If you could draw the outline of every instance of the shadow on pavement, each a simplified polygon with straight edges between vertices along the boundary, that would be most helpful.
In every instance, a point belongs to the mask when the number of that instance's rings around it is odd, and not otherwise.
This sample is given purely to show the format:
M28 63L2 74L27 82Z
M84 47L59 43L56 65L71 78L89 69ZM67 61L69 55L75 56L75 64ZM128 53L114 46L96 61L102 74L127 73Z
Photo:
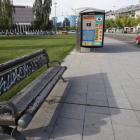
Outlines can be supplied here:
M110 117L110 113L108 97L114 97L116 93L113 92L109 83L108 77L106 73L102 73L87 75L83 72L82 74L83 76L67 77L65 73L65 78L69 80L66 84L60 81L53 90L32 121L28 128L21 131L28 139L39 140L46 140L48 139L53 140L57 139L62 140L81 140L84 136L85 140L87 138L92 139L93 137L98 138L103 136L105 139L112 140L114 136L114 134L112 126L112 122ZM111 103L113 108L117 107L117 103L114 98ZM111 114L115 115L119 114L119 109ZM104 82L107 82L106 86ZM77 75L81 75L80 73Z

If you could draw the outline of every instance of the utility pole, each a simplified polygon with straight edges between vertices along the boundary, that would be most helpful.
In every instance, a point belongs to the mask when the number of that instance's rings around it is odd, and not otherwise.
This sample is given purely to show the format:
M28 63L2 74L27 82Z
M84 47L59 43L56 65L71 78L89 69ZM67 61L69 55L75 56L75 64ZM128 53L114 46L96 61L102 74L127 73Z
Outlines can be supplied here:
M57 28L56 15L56 7L57 9L56 5L57 3L55 1L54 5L55 3L55 32L57 32Z

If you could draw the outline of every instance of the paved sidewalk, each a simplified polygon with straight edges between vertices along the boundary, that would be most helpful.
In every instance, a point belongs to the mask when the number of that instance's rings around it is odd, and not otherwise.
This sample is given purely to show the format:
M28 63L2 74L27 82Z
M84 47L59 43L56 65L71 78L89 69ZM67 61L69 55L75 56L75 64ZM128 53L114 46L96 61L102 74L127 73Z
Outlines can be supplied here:
M46 101L42 106L34 118L32 122L28 128L21 132L30 140L140 140L140 72L140 48L128 45L122 42L107 38L105 38L105 44L104 48L95 49L95 52L85 53L76 54L75 52L71 52L64 60L63 65L68 66L68 70L65 72L64 77L69 81L66 83L60 81L55 87ZM4 140L9 140L8 138Z

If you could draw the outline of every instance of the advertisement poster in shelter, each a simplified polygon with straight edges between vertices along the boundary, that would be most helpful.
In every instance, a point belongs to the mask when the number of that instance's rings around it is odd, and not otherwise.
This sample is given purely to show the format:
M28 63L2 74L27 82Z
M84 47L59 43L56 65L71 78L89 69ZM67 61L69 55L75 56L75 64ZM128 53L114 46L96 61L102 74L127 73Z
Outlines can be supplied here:
M98 15L94 14L96 15L82 15L82 37L81 35L82 39L81 38L82 43L81 41L83 47L89 47L87 46L96 47L101 47L103 46L104 28L104 14L96 14Z

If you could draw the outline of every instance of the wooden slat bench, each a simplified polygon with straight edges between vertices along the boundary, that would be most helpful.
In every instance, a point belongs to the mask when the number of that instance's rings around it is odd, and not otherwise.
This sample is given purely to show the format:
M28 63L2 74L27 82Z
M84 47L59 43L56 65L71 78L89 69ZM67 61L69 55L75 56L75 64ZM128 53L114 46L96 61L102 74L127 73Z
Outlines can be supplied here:
M62 77L63 74L67 68L67 67L63 66L62 68L60 61L56 61L50 62L48 55L45 49L41 50L33 53L14 60L4 63L0 65L0 95L4 94L7 91L16 85L27 77L46 64L47 66L47 70L33 81L27 87L21 91L9 101L0 102L0 133L3 133L12 137L17 140L26 140L26 139L17 129L17 127L23 128L23 129L27 127L38 110L53 88L59 80L60 79L62 79L65 83L65 81ZM49 69L49 64L54 62L58 62L59 66L51 67ZM15 128L11 127L9 126L15 126Z

